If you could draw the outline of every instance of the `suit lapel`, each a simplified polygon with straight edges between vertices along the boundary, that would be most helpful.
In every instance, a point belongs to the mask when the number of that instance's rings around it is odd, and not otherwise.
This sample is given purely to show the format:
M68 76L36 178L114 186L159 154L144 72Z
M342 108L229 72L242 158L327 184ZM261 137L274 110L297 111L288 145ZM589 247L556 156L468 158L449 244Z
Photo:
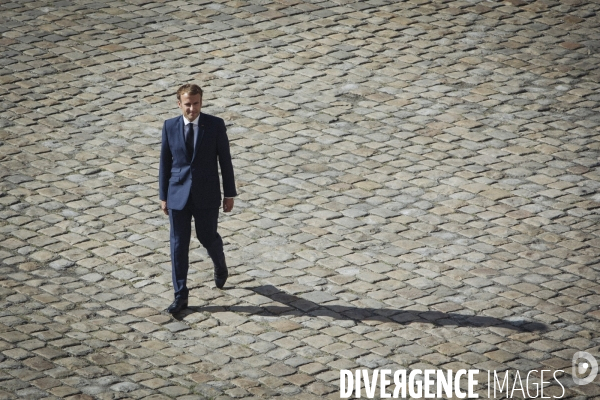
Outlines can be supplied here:
M185 152L185 140L183 134L183 118L181 115L177 120L176 124L175 125L175 130L174 134L175 134L176 145Z
M185 155L187 161L190 162L192 161L188 158L185 142L185 135L184 128L185 128L183 116L180 116L177 121L175 126L176 138L177 147L179 147L181 152Z
M200 146L205 130L205 121L204 114L201 113L199 118L198 121L198 133L195 144L194 153L194 158L196 155L199 151Z

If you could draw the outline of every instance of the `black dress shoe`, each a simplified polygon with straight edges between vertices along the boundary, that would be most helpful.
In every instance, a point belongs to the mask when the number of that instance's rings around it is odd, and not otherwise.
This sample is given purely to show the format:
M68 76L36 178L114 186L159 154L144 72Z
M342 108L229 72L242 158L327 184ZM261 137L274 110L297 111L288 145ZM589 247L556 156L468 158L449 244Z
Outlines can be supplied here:
M188 299L175 299L173 303L167 308L167 312L174 314L178 313L188 307Z
M214 278L215 284L217 288L221 289L223 288L228 277L228 270L225 261L224 255L219 258L218 263L213 260L214 266Z

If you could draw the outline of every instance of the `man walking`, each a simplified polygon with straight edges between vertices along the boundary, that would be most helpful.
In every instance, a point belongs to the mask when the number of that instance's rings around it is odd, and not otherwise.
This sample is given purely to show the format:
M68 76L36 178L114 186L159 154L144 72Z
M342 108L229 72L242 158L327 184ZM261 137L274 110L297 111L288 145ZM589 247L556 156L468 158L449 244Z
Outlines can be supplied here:
M206 249L214 264L214 276L215 284L219 289L223 288L228 276L228 272L223 251L223 242L217 231L219 208L221 201L220 183L217 162L220 167L223 185L224 197L222 204L224 212L230 212L233 208L236 191L228 139L223 119L213 116L201 113L202 97L202 89L196 84L187 84L180 87L177 92L178 105L183 115L165 121L163 126L159 173L159 195L162 211L170 217L170 244L172 267L172 277L175 295L175 300L166 310L173 315L187 308L189 291L186 284L189 262L189 247L191 235L191 221L193 216L197 236L200 242Z

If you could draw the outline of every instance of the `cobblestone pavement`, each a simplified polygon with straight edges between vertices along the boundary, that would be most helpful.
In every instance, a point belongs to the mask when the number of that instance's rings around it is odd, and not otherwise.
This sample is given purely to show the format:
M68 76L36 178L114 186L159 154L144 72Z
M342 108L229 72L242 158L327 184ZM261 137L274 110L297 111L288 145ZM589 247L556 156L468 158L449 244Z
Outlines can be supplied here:
M579 0L446 1L336 0L175 1L155 0L91 1L0 1L0 94L0 399L114 399L339 398L339 369L472 369L504 371L563 370L564 399L600 396L600 382L577 387L571 378L571 358L576 351L586 351L600 359L599 213L600 97L600 2ZM204 111L226 119L239 192L234 213L221 216L220 229L233 275L222 292L214 287L210 260L194 238L190 308L176 320L163 311L172 300L167 218L159 211L157 173L162 120L178 115L174 93L179 84L194 81L205 88ZM561 397L561 387L554 381L543 395Z

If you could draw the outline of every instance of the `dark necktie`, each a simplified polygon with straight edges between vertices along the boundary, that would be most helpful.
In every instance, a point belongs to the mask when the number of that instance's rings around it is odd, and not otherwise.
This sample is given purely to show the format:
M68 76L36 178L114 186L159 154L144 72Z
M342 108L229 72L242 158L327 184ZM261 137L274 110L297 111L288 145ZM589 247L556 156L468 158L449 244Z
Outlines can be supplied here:
M193 157L194 147L194 131L193 124L189 122L188 126L188 130L185 138L186 150L190 159Z

